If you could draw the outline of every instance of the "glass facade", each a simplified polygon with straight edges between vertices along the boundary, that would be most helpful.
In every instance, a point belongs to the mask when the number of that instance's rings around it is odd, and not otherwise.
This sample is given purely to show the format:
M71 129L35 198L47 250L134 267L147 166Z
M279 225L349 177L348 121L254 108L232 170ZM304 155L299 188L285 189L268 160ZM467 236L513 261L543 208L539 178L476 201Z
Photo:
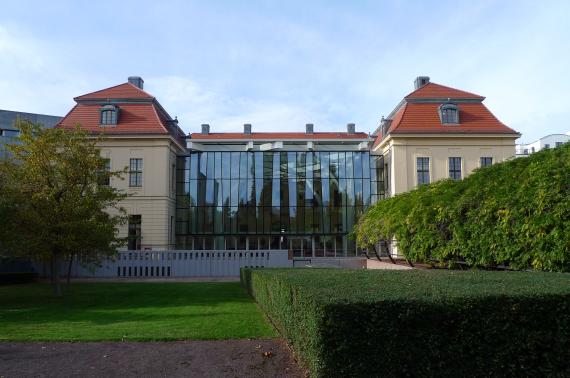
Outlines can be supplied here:
M195 152L185 156L178 157L176 181L177 191L176 230L176 245L178 249L250 249L290 249L297 257L344 256L353 256L357 253L354 243L346 237L360 216L369 205L384 196L384 183L383 162L381 156L370 156L369 152L355 152L272 151L268 152Z

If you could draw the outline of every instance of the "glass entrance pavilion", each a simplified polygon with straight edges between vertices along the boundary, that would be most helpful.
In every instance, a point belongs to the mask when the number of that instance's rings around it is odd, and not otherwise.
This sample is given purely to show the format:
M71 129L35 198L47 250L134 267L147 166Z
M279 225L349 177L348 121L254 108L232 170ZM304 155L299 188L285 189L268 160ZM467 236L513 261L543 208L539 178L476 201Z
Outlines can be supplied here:
M191 153L187 156L178 157L177 168L177 199L176 222L177 249L232 250L284 249L293 250L296 257L351 256L356 255L355 243L346 237L365 209L384 195L383 163L380 156L370 156L368 151L276 151L236 152L211 151Z

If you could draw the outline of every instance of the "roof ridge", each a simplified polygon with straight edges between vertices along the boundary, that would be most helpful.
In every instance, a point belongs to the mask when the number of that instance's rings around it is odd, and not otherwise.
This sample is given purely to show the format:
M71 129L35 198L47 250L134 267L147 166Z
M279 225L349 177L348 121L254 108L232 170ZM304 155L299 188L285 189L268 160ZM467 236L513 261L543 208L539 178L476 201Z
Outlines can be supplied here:
M152 104L153 111L155 115L156 116L159 123L163 129L166 133L170 134L169 130L166 128L161 119L158 113L154 104Z
M396 131L399 127L401 124L406 112L408 108L408 103L406 102L402 105L403 109L401 116L399 118L397 123L394 128L390 127L391 130L388 130L391 132ZM397 114L399 112L396 112L396 116Z
M132 84L133 83L125 82L127 83L123 83L109 87L91 92L75 97L74 98L75 102L78 99L83 99L98 93L116 88L120 87L121 86L127 85L138 91L143 93L149 97L150 98L155 99L155 97L142 89Z
M404 96L404 99L411 98L412 95L425 89L426 87L431 86L437 86L442 88L459 92L464 93L471 96L484 99L485 97L474 93L459 89L447 86L433 82L430 82L425 85L409 93L408 95Z

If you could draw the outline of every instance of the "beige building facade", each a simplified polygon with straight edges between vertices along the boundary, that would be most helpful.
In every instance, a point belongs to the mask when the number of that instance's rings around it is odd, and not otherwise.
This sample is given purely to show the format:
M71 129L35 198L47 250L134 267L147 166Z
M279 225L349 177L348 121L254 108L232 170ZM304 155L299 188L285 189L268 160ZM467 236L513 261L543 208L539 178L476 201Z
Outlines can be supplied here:
M401 136L389 136L376 146L372 153L384 156L389 174L387 182L387 190L392 196L416 188L420 180L421 165L422 159L427 159L427 174L429 182L450 178L450 168L456 168L454 172L464 178L476 169L490 163L494 164L512 158L515 154L514 136L499 136L492 134L484 135L469 135L431 134L427 135L415 134ZM450 158L459 158L459 167L451 167Z
M130 195L121 204L129 216L128 224L118 229L120 237L129 236L128 244L123 248L130 250L170 250L175 248L176 200L176 158L185 152L185 134L178 126L178 121L172 118L155 98L143 90L143 80L139 77L129 77L128 82L119 85L83 95L75 98L77 104L56 127L63 128L72 128L79 124L81 128L98 137L103 136L98 145L104 158L108 159L107 169L114 171L126 171L122 178L111 178L108 184Z
M383 156L385 168L385 184L387 195L396 195L413 189L420 185L443 179L462 179L477 169L515 157L515 140L520 137L519 133L500 122L483 103L485 97L430 82L429 77L419 77L414 82L415 90L403 98L387 118L383 118L376 132L376 140L372 147L372 154Z
M94 136L104 135L99 144L102 156L108 159L108 169L115 171L125 170L124 179L112 178L108 184L129 194L122 204L129 217L129 223L119 230L120 236L129 236L127 250L290 250L297 257L357 257L361 252L348 236L361 215L378 200L414 189L419 185L447 178L462 179L476 169L512 158L515 154L515 141L520 135L499 121L483 104L484 97L430 82L428 77L417 77L414 91L404 98L381 124L373 135L355 131L355 124L348 124L346 132L314 132L312 124L307 124L305 133L285 132L254 133L250 124L245 124L243 133L211 133L208 125L202 125L202 132L186 135L156 99L143 90L143 79L131 76L127 83L76 97L76 105L56 127L71 128L78 124Z
M130 137L115 136L106 138L98 145L104 158L108 159L110 170L115 171L126 170L123 179L111 178L110 185L128 193L129 197L120 204L130 216L140 216L140 228L139 239L134 243L135 249L146 250L170 250L175 248L175 212L176 190L176 157L183 152L183 147L172 138L165 136ZM131 161L136 159L140 164L136 169L141 178L136 180L132 179ZM132 221L130 225L125 225L119 231L121 236L128 236L130 227L135 227Z

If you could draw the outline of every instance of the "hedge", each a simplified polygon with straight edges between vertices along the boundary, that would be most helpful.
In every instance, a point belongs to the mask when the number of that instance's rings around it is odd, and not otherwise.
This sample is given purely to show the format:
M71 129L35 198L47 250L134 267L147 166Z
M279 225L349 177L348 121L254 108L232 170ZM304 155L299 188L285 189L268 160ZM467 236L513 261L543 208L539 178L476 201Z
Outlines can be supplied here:
M477 170L462 181L442 180L379 202L370 208L361 218L354 231L359 247L371 248L381 240L397 240L399 251L410 261L452 263L459 260L473 266L486 267L506 264L515 269L532 269L550 271L570 271L570 143L560 147L541 151L528 157L515 159Z
M17 284L27 283L31 283L36 281L38 277L37 273L33 272L0 272L0 285Z
M376 271L296 268L286 269L241 270L242 283L285 338L313 377L378 376L570 376L570 275L560 273L467 271Z

